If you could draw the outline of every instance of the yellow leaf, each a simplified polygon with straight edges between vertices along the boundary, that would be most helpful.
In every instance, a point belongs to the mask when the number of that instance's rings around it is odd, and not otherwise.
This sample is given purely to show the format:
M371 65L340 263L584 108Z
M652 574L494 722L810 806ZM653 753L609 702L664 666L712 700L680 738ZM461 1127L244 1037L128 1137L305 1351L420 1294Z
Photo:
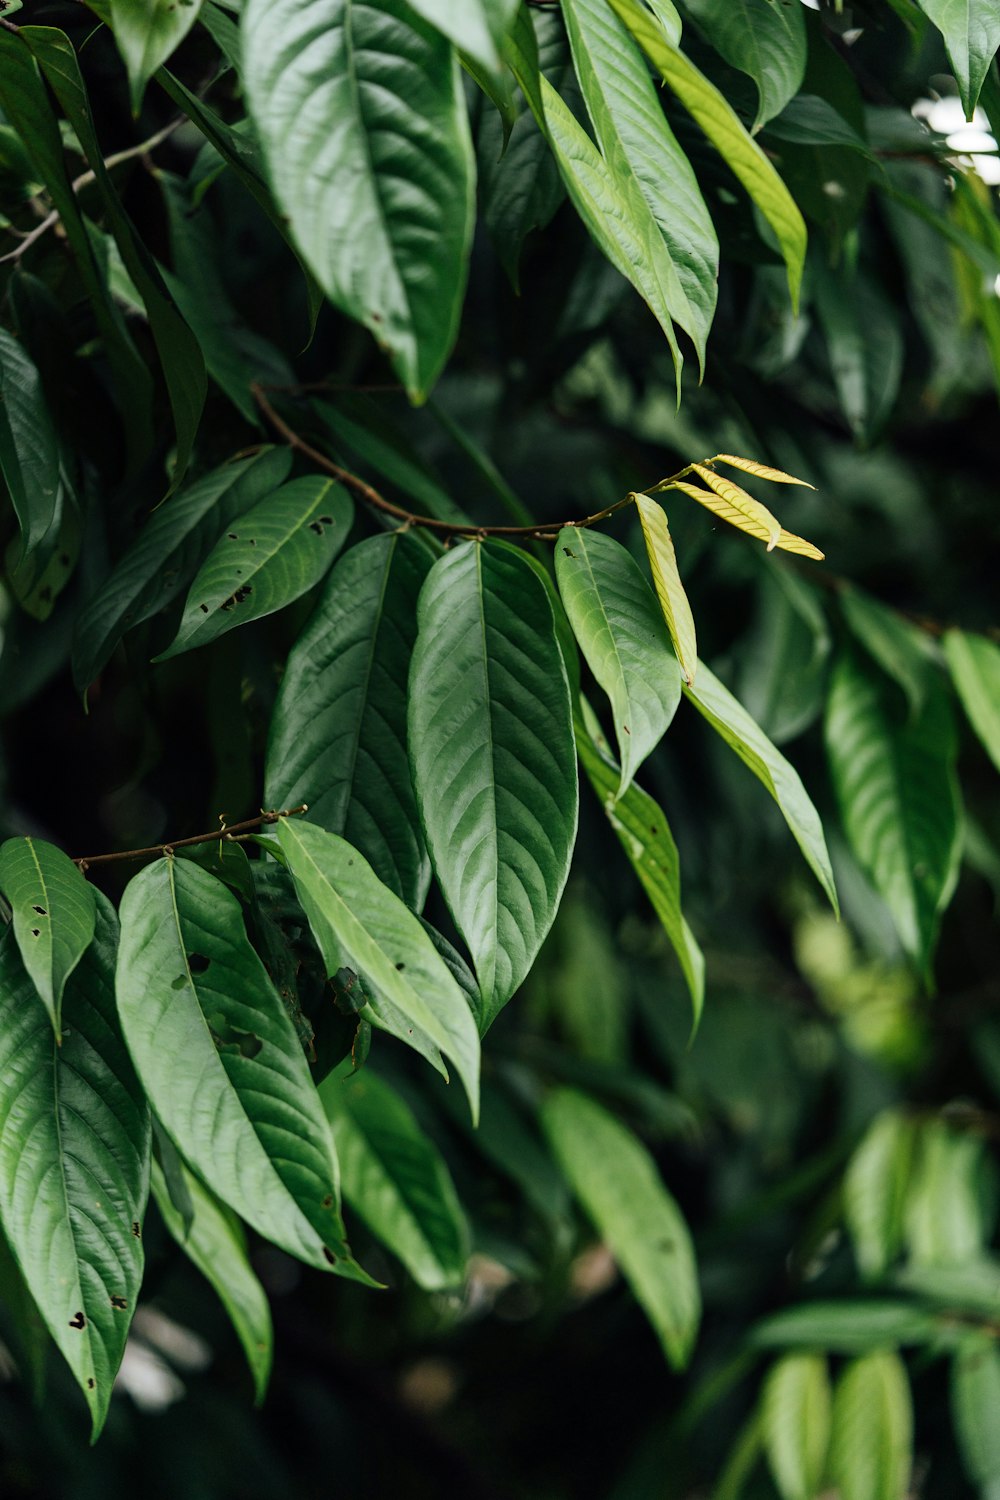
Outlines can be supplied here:
M721 462L762 479L777 483L791 484L816 489L809 482L801 480L782 471L746 458L727 454L720 454L708 461L712 463Z
M781 533L781 524L768 508L751 496L738 485L700 464L696 463L690 467L714 492L748 520L763 528L766 538L767 551L773 550Z
M769 533L763 525L747 517L719 495L680 481L674 481L671 487L679 490L695 499L716 516L766 544L770 541ZM811 543L781 527L775 546L779 549L817 560L823 560L825 555Z
M693 683L697 666L697 651L695 627L690 605L681 581L665 512L661 506L646 496L636 493L632 496L638 511L657 595L684 678L689 685Z
M777 545L779 549L816 560L824 561L825 555L822 551L806 540L786 530L782 529Z

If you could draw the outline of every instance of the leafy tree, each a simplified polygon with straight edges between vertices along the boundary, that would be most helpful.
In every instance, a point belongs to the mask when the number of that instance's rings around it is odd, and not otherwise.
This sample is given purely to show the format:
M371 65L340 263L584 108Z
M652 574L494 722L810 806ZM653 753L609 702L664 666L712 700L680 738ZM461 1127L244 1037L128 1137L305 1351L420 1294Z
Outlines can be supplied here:
M349 1493L636 1497L703 1494L868 1500L995 1493L999 1485L995 1101L1000 1082L994 911L999 884L1000 659L988 543L1000 340L1000 236L994 195L1000 18L990 1L882 0L818 10L791 0L561 0L382 0L7 2L0 23L3 320L0 347L4 557L0 675L6 840L0 848L0 1289L4 1494L119 1492L274 1496L336 1481ZM226 1319L242 1348L263 1413L252 1419ZM85 1460L80 1394L103 1441Z

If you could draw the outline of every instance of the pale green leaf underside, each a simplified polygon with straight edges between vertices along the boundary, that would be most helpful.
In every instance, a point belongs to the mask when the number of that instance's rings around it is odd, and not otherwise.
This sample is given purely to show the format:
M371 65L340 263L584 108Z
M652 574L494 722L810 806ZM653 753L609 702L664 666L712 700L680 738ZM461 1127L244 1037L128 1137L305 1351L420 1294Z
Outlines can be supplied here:
M951 675L964 709L981 742L996 766L1000 771L1000 646L986 637L956 630L948 630L944 637L943 644Z
M166 62L197 20L203 0L111 0L111 23L119 50L128 70L133 113L138 114L147 82L161 65Z
M500 48L518 7L519 0L456 0L410 0L411 8L445 35L460 50L489 72L497 75L502 68Z
M634 500L639 516L656 593L685 683L692 684L698 667L696 630L689 602L681 580L665 511L658 503L643 495L635 495Z
M64 852L42 840L26 837L6 841L0 848L0 888L12 908L14 935L26 968L47 1011L57 1037L60 1033L60 1007L65 984L93 939L96 916L95 892Z

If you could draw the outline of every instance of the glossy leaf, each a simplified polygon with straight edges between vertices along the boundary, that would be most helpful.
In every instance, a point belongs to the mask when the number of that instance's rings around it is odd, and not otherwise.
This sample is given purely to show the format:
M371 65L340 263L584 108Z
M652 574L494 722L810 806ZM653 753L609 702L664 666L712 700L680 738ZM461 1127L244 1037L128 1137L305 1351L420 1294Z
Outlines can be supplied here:
M518 0L464 0L457 5L451 0L410 0L411 8L445 35L455 46L490 72L498 73L501 68L500 50L505 35L511 24L518 5Z
M54 846L31 836L7 840L0 848L0 889L12 908L14 935L26 969L48 1013L57 1038L61 1036L60 1010L65 984L93 939L96 919L95 892L66 854Z
M155 1158L152 1163L151 1190L167 1230L200 1273L211 1283L223 1305L244 1350L252 1376L257 1404L264 1400L273 1356L273 1330L267 1297L249 1261L244 1235L238 1220L186 1167L172 1147L173 1157L172 1184ZM180 1206L177 1201L176 1183L184 1194Z
M233 529L221 535L198 571L190 587L178 631L171 645L155 659L159 661L208 643L233 628L272 613L295 600L321 580L343 544L352 523L354 507L346 491L330 479L317 475L290 481L231 522Z
M83 692L100 673L124 632L164 610L188 583L214 543L231 521L281 484L289 472L292 457L288 449L265 449L247 458L237 458L205 475L154 510L149 520L77 619L73 647L73 674L77 689Z
M63 1008L65 1028L61 1047L34 995L9 929L0 940L0 1211L4 1232L41 1315L86 1397L95 1437L102 1427L139 1292L143 1269L142 1225L148 1184L149 1115L118 1027L113 992L116 922L110 903L100 895L95 939L67 984Z
M757 87L759 103L753 127L755 131L781 111L800 89L805 72L807 49L805 20L800 5L775 4L772 0L686 0L686 10L725 62L750 76Z
M638 0L610 0L610 3L669 86L728 164L773 229L787 266L788 280L793 307L797 306L806 249L806 230L800 211L766 155L749 135L724 97L663 32Z
M908 1491L912 1461L912 1410L908 1376L898 1354L876 1351L855 1361L842 1372L834 1394L829 1469L841 1500L902 1500Z
M781 1500L815 1500L823 1475L830 1433L831 1391L826 1360L821 1355L789 1354L778 1361L769 1372L763 1394L763 1433L765 1452Z
M659 504L643 495L635 495L634 500L638 512L657 596L685 682L689 685L693 682L698 665L695 626L689 603L680 578L674 549L665 512Z
M131 1055L156 1115L178 1150L205 1183L261 1234L309 1265L356 1274L343 1240L336 1159L326 1122L294 1027L261 962L248 941L239 904L222 883L192 863L166 857L147 867L128 884L121 903L122 932L116 981L119 1012Z
M826 722L827 752L844 828L857 859L892 912L902 944L926 975L929 971L941 913L949 901L957 873L961 842L961 806L955 772L956 738L949 700L936 683L921 714L903 724L896 723L879 680L848 653L835 666L828 699Z
M843 1183L844 1212L859 1267L864 1278L876 1280L884 1275L902 1248L907 1194L910 1183L915 1140L914 1123L898 1111L886 1110L876 1117L852 1156Z
M764 533L768 551L773 550L781 535L781 525L767 508L732 481L699 464L693 464L691 469L717 497L723 500L756 528L755 534Z
M386 1082L367 1069L359 1075L345 1078L332 1074L319 1091L329 1117L341 1165L343 1193L349 1205L388 1249L402 1261L418 1285L431 1292L462 1284L469 1252L469 1229L445 1162L404 1101Z
M620 797L618 768L602 753L581 721L576 726L577 747L581 763L678 957L691 997L695 1028L699 1022L704 1000L704 960L700 949L682 914L679 857L668 822L660 806L634 783Z
M380 879L413 909L422 908L431 873L411 782L406 743L406 695L411 652L416 635L416 598L434 556L417 534L398 532L368 539L347 552L335 565L316 611L290 653L272 717L265 777L265 806L278 808L308 804L310 822L343 836L365 856Z
M419 632L411 668L409 692L409 749L417 801L434 870L457 926L472 955L483 998L483 1025L489 1024L526 975L553 920L567 878L577 825L578 787L569 690L547 591L521 553L505 543L492 542L458 544L433 566L419 600Z
M462 305L473 219L473 158L458 63L447 41L400 0L386 0L376 8L352 4L350 0L249 0L242 15L246 95L267 156L275 194L288 216L302 255L332 302L371 330L415 400L426 397L451 349Z
M467 1000L419 921L378 878L361 854L342 838L305 822L283 818L278 825L279 843L330 976L346 963L359 975L372 998L362 1016L409 1044L440 1068L439 1052L451 1057L468 1096L474 1118L478 1111L480 1047L475 1022Z
M835 885L825 838L819 816L797 772L767 737L739 702L707 667L701 662L697 684L685 689L687 697L767 789L778 805L805 858L836 911L838 907Z
M5 329L0 329L0 470L10 495L21 531L21 558L31 555L48 536L57 520L60 495L60 463L57 437L48 409L37 368L19 341Z
M606 0L573 0L562 7L584 98L602 153L621 181L632 175L664 241L689 308L686 320L682 308L673 315L692 337L700 363L704 367L705 346L717 299L718 241L695 175L667 122L642 53Z
M657 602L629 552L614 540L595 530L567 527L560 534L555 547L556 574L562 600L589 667L611 701L621 766L620 796L629 785L637 769L668 729L681 697L680 673Z
M171 55L197 20L202 0L111 0L111 22L118 48L128 69L133 113L138 114L147 83L154 73Z
M667 1358L675 1368L683 1368L689 1357L700 1319L700 1299L694 1254L687 1226L676 1203L663 1184L648 1151L629 1130L588 1097L571 1089L554 1090L543 1103L541 1119L549 1143L574 1193L597 1230L607 1244L659 1338Z
M765 520L745 504L753 498L741 491L743 498L738 507L724 492L723 485L728 492L737 487L727 485L716 476L717 482L710 491L683 481L674 481L669 488L678 490L696 501L716 516L764 543L768 550L776 548L822 561L824 554L811 543L781 527L769 513L765 511L769 519Z
M973 1484L983 1488L1000 1482L1000 1431L995 1416L1000 1407L1000 1358L994 1337L985 1333L970 1333L963 1342L952 1363L951 1400L954 1429L968 1477Z
M980 740L996 767L1000 771L1000 647L986 637L956 630L950 630L945 633L943 644L951 676L963 707Z
M1000 45L1000 15L991 0L916 0L920 7L942 34L957 83L967 119L972 120L978 98L991 63Z
M711 463L721 463L769 482L787 484L814 489L813 484L793 476L781 470L741 456L726 454L718 454L711 459Z

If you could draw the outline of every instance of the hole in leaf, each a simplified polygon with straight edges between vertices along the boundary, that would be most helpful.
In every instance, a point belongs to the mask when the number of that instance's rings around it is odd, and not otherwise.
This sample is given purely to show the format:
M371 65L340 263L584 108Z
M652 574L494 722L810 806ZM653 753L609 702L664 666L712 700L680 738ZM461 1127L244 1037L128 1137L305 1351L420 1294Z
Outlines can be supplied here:
M39 916L45 916L48 914L46 908L36 904L32 906L32 910Z
M82 1310L77 1312L69 1322L69 1327L79 1330L83 1330L86 1326L86 1319Z
M319 519L322 524L328 526L333 524L333 518L329 516L323 516L319 518Z
M238 540L238 534L234 533L229 533L227 539Z
M138 1239L141 1238L141 1227L138 1221L132 1221L131 1230L134 1237Z
M328 1194L322 1199L322 1207L325 1209L331 1209L333 1206L333 1196Z
M323 1253L325 1258L329 1264L334 1265L337 1263L337 1258L335 1254L328 1249L330 1248L323 1246Z
M405 963L402 961L396 963L395 967L397 971L403 971L405 968Z
M201 611L205 613L209 613L209 606L203 602L200 606Z
M319 521L310 522L310 529L316 534L321 536L323 532L323 527Z
M40 935L40 929L36 928L31 928L31 935L37 939Z
M249 545L254 548L257 544L257 543L255 538L249 539Z
M91 1390L95 1389L95 1380L90 1376L87 1381L87 1388Z
M207 957L199 953L191 953L187 955L187 961L189 969L192 975L204 973L209 968L210 961Z
M127 1309L127 1301L123 1296L113 1295L109 1298L111 1307L117 1310L123 1310Z

